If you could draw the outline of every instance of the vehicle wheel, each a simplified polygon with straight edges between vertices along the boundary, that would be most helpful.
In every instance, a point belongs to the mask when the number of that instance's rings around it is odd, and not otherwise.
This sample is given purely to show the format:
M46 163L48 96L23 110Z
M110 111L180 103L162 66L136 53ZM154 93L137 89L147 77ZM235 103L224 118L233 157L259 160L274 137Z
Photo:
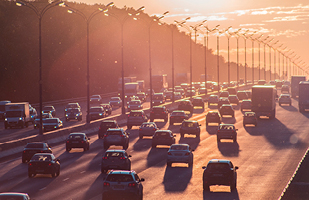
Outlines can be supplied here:
M245 127L245 125L247 124L243 123L243 127Z
M234 118L234 114L232 114L232 118Z
M156 148L156 145L154 144L152 144L152 148Z
M243 111L243 109L240 110Z
M210 103L208 103L208 108L210 105Z
M173 162L167 162L167 167L171 167L172 163Z
M291 106L291 103L288 105Z
M231 191L234 191L236 188L236 181L233 183L232 184L230 187Z
M217 137L217 142L220 143L220 139L221 138Z
M60 169L59 169L56 174L56 176L59 176L60 174Z
M139 200L143 200L143 191L139 197Z
M127 130L128 128L129 130L133 127L131 126L127 126Z
M206 122L206 126L208 126L208 122Z
M140 134L139 137L139 139L143 139L143 135Z
M90 149L90 145L88 145L87 149L89 152Z
M183 132L182 134L181 132L181 136L183 139L185 134Z
M26 122L25 125L26 129L28 126L28 122Z
M123 149L128 149L128 144L127 144L123 146Z
M208 185L204 183L203 184L203 190L206 191L210 191L209 185Z
M28 172L28 177L31 178L35 175L33 174Z
M281 106L280 102L279 105L280 106Z
M199 138L200 138L200 133L196 134L196 137Z
M50 174L52 175L50 176L55 177L56 176L56 172L54 172Z
M257 123L254 124L256 128L257 124Z
M188 165L190 167L194 166L193 165L193 161L191 162L189 162Z
M5 125L5 129L7 129L9 127Z
M26 163L27 160L22 158L22 163Z
M155 120L151 118L150 117L150 122L153 122Z
M234 144L237 140L237 137L235 136L233 139Z

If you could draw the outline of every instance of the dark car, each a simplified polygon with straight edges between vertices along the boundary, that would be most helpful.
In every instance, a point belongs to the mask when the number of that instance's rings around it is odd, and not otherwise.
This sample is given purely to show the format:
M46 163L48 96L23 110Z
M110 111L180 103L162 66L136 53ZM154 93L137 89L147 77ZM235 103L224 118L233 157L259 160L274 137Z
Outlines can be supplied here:
M182 100L179 102L178 109L179 110L189 111L191 115L192 112L193 114L193 105L190 100Z
M143 92L138 92L136 96L140 98L138 99L141 100L143 102L147 101L146 100L146 94Z
M81 109L80 105L78 104L80 103L68 103L66 106L64 112L65 110L65 114L67 110L73 108L77 108Z
M204 110L204 106L205 108L204 103L204 102L202 98L200 97L194 97L192 101L193 106L196 107L202 107L203 111Z
M128 111L134 110L138 110L143 109L143 105L141 101L139 100L132 100L134 101L130 101L127 107L128 109Z
M134 110L129 112L131 113L128 115L127 122L127 128L130 129L133 127L131 126L140 126L143 122L147 122L148 120L148 119L143 110Z
M248 110L252 111L251 110L252 104L251 100L243 100L241 104L241 111Z
M219 96L219 98L223 97L227 97L226 98L229 96L229 92L227 91L222 91Z
M118 124L116 120L105 120L101 122L98 133L98 137L99 139L104 138L104 136L106 132L109 128L119 128Z
M172 163L188 163L188 166L191 167L193 166L193 151L195 151L191 149L190 145L186 144L172 144L170 147L170 148L167 153L167 166L170 167L172 166Z
M281 89L281 93L290 93L290 87L287 85L282 85Z
M218 125L221 124L221 116L219 112L215 111L209 111L206 116L206 126L208 126L210 122L211 123L217 123Z
M152 148L156 148L157 145L170 145L175 144L175 136L177 135L173 135L172 131L170 130L157 130L153 136L152 139Z
M239 105L239 100L237 96L235 95L229 95L228 100L229 98L230 104L234 104Z
M120 97L111 97L110 102L109 100L109 104L113 107L114 106L121 107L122 105L122 99L121 101Z
M95 104L99 105L102 101L102 99L100 95L92 95L90 98L90 102L91 104Z
M42 113L51 113L51 114L54 118L56 115L56 111L54 107L55 106L44 106L42 110Z
M237 174L236 170L239 168L237 166L233 166L232 162L228 160L214 159L213 159L208 162L207 166L203 166L204 171L203 176L203 188L206 192L210 190L209 186L214 185L223 185L230 186L231 190L232 191L236 189L237 181Z
M34 154L39 153L52 153L51 147L46 143L39 142L35 142L33 143L28 143L25 147L22 153L22 162L24 163L30 160Z
M278 100L279 106L281 106L283 104L288 104L290 107L292 103L292 100L290 94L286 93L287 94L281 94Z
M28 194L26 193L10 192L2 192L4 193L0 193L0 200L30 200L30 198Z
M218 105L218 109L224 104L230 104L230 102L228 98L226 97L220 97L219 100Z
M227 90L229 93L229 95L236 95L237 93L237 89L234 87L228 87Z
M158 130L158 129L157 125L153 122L145 122L140 126L139 131L139 138L141 139L145 136L153 136L156 130Z
M109 129L108 129L104 137L104 142L103 142L105 150L106 149L107 149L112 145L118 145L123 147L123 149L127 149L129 145L129 133L127 133L121 128L111 128Z
M90 120L94 120L98 119L103 118L106 116L106 113L103 107L101 106L93 106L95 107L90 107L89 114Z
M248 95L247 95L246 91L238 91L237 94L238 99L241 100L248 99Z
M228 104L224 104L220 107L219 111L221 116L228 115L232 116L233 118L234 116L234 110L232 106Z
M153 106L157 106L161 104L165 103L165 98L163 93L157 93L153 94L152 98L152 102Z
M102 106L105 111L106 115L111 115L112 111L112 106L108 103L104 103L106 104L100 104L100 106Z
M181 128L180 126L180 131L181 137L184 137L186 133L187 134L192 134L199 138L200 136L200 126L201 126L197 121L193 120L184 120L182 123Z
M218 95L210 95L208 99L208 106L210 106L212 104L218 104L219 100L219 99Z
M70 151L73 148L82 148L85 150L83 151L89 150L90 146L89 140L90 140L85 133L71 133L66 140L66 151Z
M255 113L256 112L245 112L244 116L243 117L243 126L246 126L248 124L252 124L256 126L257 126L257 117Z
M61 175L60 174L60 160L56 158L55 157L52 153L36 153L31 159L28 164L28 177L30 178L36 175L37 174L49 174L53 177Z
M77 108L71 108L67 109L65 116L66 121L75 120L81 121L82 119L82 114L81 109Z
M135 199L143 199L143 187L142 183L144 180L144 178L139 178L139 177L135 171L119 170L113 170L108 173L108 174L103 183L103 185L102 200L116 199L120 198L121 199L129 199L127 198L132 197Z
M166 91L164 95L165 97L165 101L170 100L172 100L173 95L173 91L167 91L167 93Z
M237 137L237 130L239 130L234 128L236 127L232 124L220 124L217 131L217 141L218 143L221 142L221 139L232 139L234 143L235 141L236 143Z
M164 119L164 122L167 122L168 120L168 109L164 106L153 106L152 110L151 108L150 117L150 121L153 122L155 118L156 119Z
M102 158L101 165L101 171L102 173L106 173L108 170L115 169L127 170L130 171L131 169L131 161L130 159L131 155L128 155L126 151L124 150L115 149L111 150L107 150Z
M43 120L43 130L44 132L49 131L55 130L58 129L63 128L63 122L58 118L47 118Z
M184 111L182 110L176 110L172 112L170 116L170 125L173 125L175 123L181 123L186 119L188 119L188 117Z
M34 121L34 129L39 128L40 124L40 115L38 115L36 119ZM52 113L42 113L42 120L46 118L52 118L54 117L50 114Z

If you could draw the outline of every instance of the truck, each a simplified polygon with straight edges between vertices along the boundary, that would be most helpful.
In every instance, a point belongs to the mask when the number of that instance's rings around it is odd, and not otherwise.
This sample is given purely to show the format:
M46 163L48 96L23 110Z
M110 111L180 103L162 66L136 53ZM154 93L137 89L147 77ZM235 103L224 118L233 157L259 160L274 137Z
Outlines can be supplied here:
M5 110L5 105L9 103L11 103L11 101L5 100L4 101L0 101L0 120L4 120Z
M168 88L167 75L165 74L163 75L153 75L152 78L152 88L155 92L156 93L164 92L163 91L163 90Z
M139 84L139 88L140 92L145 92L145 81L143 80L138 80L137 83Z
M306 110L304 109L309 109L309 82L307 81L301 81L299 84L299 99L298 103L299 107L299 112L303 112Z
M125 87L124 89L126 98L127 97L132 96L138 94L136 93L140 91L139 88L139 83L135 82L131 82L129 83L125 83Z
M7 103L5 106L5 119L4 123L5 129L13 127L22 127L20 128L28 127L28 124L32 122L31 119L29 108L29 103L27 102L22 102L18 103Z
M175 81L176 85L180 85L182 83L190 83L190 73L176 73L176 76Z
M292 76L291 79L291 97L294 98L298 97L299 93L299 83L302 81L306 81L306 76Z
M255 112L257 117L264 116L269 117L269 119L271 119L275 118L276 102L276 90L275 86L269 85L256 85L252 87L252 95L251 99L252 103L252 107L251 108L252 112Z
M136 82L137 81L136 77L124 77L124 84L127 83ZM122 77L118 79L118 93L121 94L122 88Z

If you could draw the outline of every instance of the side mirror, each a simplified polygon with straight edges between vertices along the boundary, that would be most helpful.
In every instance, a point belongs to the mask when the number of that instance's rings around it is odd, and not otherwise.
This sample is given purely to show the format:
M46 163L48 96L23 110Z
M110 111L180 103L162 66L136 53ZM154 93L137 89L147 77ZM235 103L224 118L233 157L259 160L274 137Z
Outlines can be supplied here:
M173 135L173 137L176 137L176 135Z
M235 131L238 131L238 129L235 129Z
M239 169L239 167L237 166L235 166L235 170Z
M141 178L140 181L141 182L145 181L145 179L143 178Z
M56 159L56 161L60 162L60 159Z
M206 166L202 166L202 169L206 169Z
M198 125L201 126L201 124Z
M88 138L89 141L91 138Z
M128 155L128 157L133 157L130 155Z

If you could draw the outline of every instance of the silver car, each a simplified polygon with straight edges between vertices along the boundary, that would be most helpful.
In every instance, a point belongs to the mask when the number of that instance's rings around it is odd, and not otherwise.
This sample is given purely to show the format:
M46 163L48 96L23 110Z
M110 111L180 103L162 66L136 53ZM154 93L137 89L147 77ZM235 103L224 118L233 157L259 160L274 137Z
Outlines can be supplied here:
M174 144L170 146L170 148L167 153L167 166L170 167L171 167L172 163L188 163L188 166L191 167L193 166L193 151L189 145L187 144Z
M46 131L50 131L58 129L63 128L63 122L58 118L47 118L43 120L43 128L44 132Z
M128 155L125 150L115 149L111 150L107 150L102 158L101 165L101 171L102 173L106 173L109 169L114 169L131 170L131 163L130 159L131 155Z
M286 93L285 94L281 94L278 101L279 101L279 106L281 106L283 104L289 104L291 106L292 101L290 95L291 94Z
M109 102L112 107L114 106L121 107L122 105L122 99L121 101L120 97L111 97L110 101Z
M145 122L140 126L139 131L139 138L142 139L144 135L145 136L153 136L156 130L158 130L158 129L157 125L153 122Z

